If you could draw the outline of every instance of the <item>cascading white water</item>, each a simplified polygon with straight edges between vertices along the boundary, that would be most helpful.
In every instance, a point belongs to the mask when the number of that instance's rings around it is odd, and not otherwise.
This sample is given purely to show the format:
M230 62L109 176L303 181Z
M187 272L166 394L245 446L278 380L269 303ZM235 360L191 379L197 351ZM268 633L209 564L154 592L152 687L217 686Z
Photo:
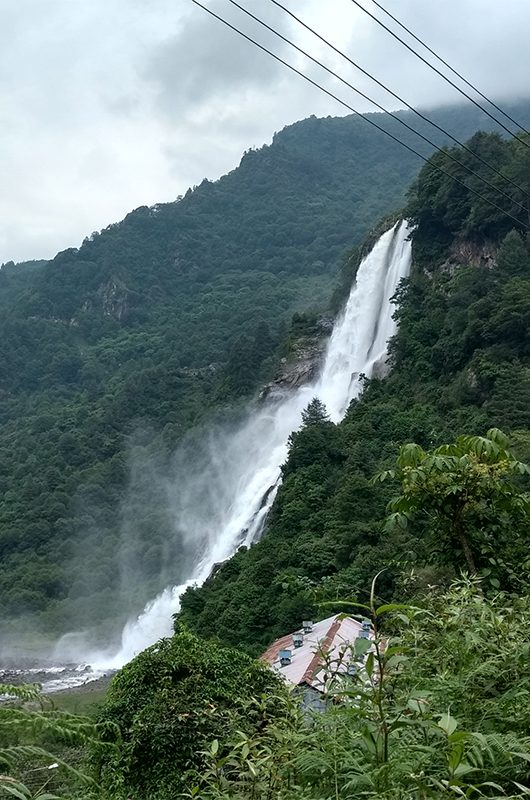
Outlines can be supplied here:
M407 224L404 220L382 235L372 250L360 264L355 282L343 313L336 323L328 345L322 371L318 380L265 405L251 415L235 434L219 437L210 443L207 462L190 471L176 489L175 528L187 543L193 543L196 554L195 566L185 584L168 588L148 604L140 616L124 627L120 651L100 666L119 668L138 652L162 637L171 634L172 616L179 608L180 597L188 586L203 583L216 565L230 557L241 544L251 544L259 535L278 488L281 464L286 460L288 435L300 425L302 412L312 398L317 396L324 402L332 420L336 422L342 418L350 402L362 389L361 375L372 376L376 368L385 362L387 342L395 334L396 324L392 318L393 309L390 301L400 280L408 274L412 257Z

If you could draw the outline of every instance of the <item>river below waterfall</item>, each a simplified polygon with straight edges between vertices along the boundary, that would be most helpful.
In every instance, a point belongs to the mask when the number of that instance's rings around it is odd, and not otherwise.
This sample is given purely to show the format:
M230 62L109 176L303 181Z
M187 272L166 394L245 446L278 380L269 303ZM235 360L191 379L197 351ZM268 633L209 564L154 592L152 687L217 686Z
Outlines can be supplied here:
M58 692L81 687L111 676L113 671L97 669L86 663L74 664L54 664L0 669L0 684L4 684L18 686L24 684L40 684L43 694L52 694Z

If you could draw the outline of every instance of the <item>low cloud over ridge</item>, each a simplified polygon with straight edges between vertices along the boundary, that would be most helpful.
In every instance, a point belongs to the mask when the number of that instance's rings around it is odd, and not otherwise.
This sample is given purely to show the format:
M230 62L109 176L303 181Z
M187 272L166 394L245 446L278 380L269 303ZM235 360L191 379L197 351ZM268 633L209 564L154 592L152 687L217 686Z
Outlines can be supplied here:
M206 176L213 179L236 165L243 150L270 140L273 131L308 115L340 114L345 110L232 33L187 0L146 3L142 0L95 0L90 4L56 0L44 5L37 0L6 0L0 11L0 88L1 98L0 153L3 191L0 202L0 260L50 257L61 248L78 245L85 235L118 219L134 206L172 199ZM509 0L500 8L496 0L448 0L443 4L428 4L421 0L396 0L388 8L484 90L503 99L525 94L528 69L527 32L530 25L530 5L524 0ZM412 103L424 105L457 101L459 96L378 27L349 0L283 0L292 9ZM397 105L308 34L266 0L247 0L248 7L386 105L391 109ZM304 60L224 0L204 0L209 6L298 66ZM364 112L371 107L320 73L312 64L306 70ZM367 8L381 16L370 0L362 0Z

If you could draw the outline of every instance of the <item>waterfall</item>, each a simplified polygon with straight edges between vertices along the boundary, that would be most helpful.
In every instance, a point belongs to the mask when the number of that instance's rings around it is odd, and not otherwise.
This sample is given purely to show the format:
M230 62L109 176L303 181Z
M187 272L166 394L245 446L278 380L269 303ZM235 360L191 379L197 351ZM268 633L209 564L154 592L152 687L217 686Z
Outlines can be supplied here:
M350 402L362 389L362 375L371 376L385 364L387 342L395 334L396 324L392 318L393 308L390 300L400 280L408 274L411 258L408 223L403 221L384 233L361 263L346 306L335 324L327 349L320 377L314 382L267 403L250 415L236 432L212 439L203 463L188 471L175 489L175 529L195 548L195 566L185 584L167 588L147 606L137 619L126 624L119 652L104 663L107 668L121 666L141 650L172 631L172 616L179 608L180 597L187 587L205 582L216 564L226 560L243 544L249 545L258 538L280 483L281 466L286 460L289 434L300 426L302 412L312 398L317 396L324 402L332 420L336 422L342 418Z

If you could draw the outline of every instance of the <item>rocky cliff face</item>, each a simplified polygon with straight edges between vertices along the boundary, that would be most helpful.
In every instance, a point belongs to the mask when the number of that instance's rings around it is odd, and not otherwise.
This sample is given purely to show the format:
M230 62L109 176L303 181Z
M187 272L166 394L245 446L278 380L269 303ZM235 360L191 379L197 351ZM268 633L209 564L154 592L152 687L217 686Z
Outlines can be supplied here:
M109 316L120 321L125 318L133 305L134 301L134 295L123 282L115 278L111 278L107 282L100 284L95 293L83 303L82 310L87 311L97 310L102 311L105 316Z
M310 335L304 335L292 341L288 355L281 359L279 371L275 379L264 387L260 394L260 400L289 389L293 389L310 382L317 377L325 351L328 339L332 331L334 322L333 318L326 316L318 319L314 327L314 332Z
M452 274L461 266L484 266L490 268L495 268L498 246L493 241L486 241L479 243L463 238L459 238L454 241L450 249L449 256L441 266L442 271Z
M461 239L455 241L451 249L451 254L454 260L460 264L470 264L474 266L481 266L494 267L496 264L498 245L491 241L478 244L467 239Z
M107 283L100 286L97 291L98 298L100 298L103 312L106 316L112 316L120 321L126 314L130 307L130 292L124 284L114 279L110 279Z

